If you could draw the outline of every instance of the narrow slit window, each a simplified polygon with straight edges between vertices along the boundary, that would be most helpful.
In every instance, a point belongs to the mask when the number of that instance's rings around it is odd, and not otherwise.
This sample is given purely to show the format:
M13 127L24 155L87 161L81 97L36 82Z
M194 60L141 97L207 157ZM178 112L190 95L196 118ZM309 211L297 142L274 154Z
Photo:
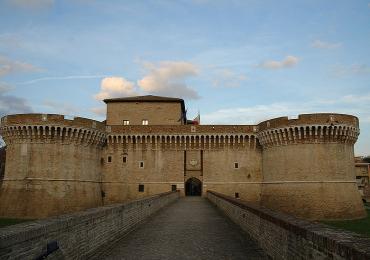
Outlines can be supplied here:
M125 163L127 162L127 156L123 156L122 160L124 164Z
M239 193L237 192L235 192L235 198L239 199L237 198L239 198Z
M139 163L139 168L144 168L144 163L145 162L141 161Z
M239 163L238 162L234 162L234 168L237 169L239 168Z
M108 156L107 161L109 163L113 162L112 161L112 157L110 156Z
M138 189L139 192L144 192L144 185L143 184L139 184Z

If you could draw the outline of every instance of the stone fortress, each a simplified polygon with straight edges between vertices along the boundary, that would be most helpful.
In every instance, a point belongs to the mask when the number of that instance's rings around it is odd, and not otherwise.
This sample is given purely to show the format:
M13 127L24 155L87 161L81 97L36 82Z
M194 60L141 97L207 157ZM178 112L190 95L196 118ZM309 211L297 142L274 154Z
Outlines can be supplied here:
M365 211L356 185L353 147L359 134L358 118L350 115L325 113L299 115L297 119L282 117L265 121L255 125L198 125L187 121L184 100L150 95L124 98L106 99L107 113L106 121L102 122L78 117L71 119L62 115L48 114L27 114L9 115L2 118L0 132L7 145L5 174L0 193L0 216L20 218L42 218L135 199L172 190L179 190L182 195L203 195L210 190L251 202L303 218L316 220L331 219L352 219L365 217Z

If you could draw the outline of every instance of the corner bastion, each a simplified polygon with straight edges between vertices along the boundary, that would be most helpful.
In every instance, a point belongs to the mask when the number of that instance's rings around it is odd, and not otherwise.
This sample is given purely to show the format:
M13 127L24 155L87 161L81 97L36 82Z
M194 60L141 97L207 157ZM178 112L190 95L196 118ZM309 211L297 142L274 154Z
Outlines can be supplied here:
M358 118L354 116L339 114L319 113L321 114L300 114L297 119L290 119L282 117L265 121L260 123L258 136L262 149L262 163L263 181L261 197L261 205L307 219L348 219L361 218L366 215L355 181L354 166L354 155L353 146L359 134L359 125Z
M0 133L7 145L7 160L4 179L0 194L1 199L0 210L0 216L23 218L38 218L70 212L98 206L102 204L100 183L101 179L100 154L105 141L105 125L97 121L78 117L69 119L62 115L48 114L20 114L4 116L1 120Z

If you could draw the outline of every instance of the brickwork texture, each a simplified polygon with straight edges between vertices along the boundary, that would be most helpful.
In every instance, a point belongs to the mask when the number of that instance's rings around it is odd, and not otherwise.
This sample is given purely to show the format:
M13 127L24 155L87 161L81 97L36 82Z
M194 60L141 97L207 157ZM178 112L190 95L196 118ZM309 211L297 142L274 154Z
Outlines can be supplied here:
M273 259L370 259L370 239L354 233L334 229L325 225L312 222L300 219L250 203L243 201L210 191L208 191L207 198L219 209L242 229L246 232L246 235L254 239L265 252Z
M47 245L56 242L59 248L50 254L47 259L93 259L97 252L114 242L157 211L167 205L173 202L179 198L179 192L169 192L122 204L118 204L85 210L80 212L63 215L42 220L23 223L1 229L0 234L0 259L35 259L48 254Z

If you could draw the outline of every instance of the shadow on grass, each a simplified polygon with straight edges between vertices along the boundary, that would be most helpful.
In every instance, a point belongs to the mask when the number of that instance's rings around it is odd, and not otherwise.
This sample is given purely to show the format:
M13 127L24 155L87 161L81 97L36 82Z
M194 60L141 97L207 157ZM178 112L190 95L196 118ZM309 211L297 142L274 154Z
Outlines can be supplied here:
M4 218L0 218L0 228L11 225L13 225L24 222L31 221L33 220L29 219L18 219Z
M370 209L367 209L367 217L363 219L354 220L334 221L323 221L323 223L333 227L341 229L346 230L365 235L369 237L370 237Z

